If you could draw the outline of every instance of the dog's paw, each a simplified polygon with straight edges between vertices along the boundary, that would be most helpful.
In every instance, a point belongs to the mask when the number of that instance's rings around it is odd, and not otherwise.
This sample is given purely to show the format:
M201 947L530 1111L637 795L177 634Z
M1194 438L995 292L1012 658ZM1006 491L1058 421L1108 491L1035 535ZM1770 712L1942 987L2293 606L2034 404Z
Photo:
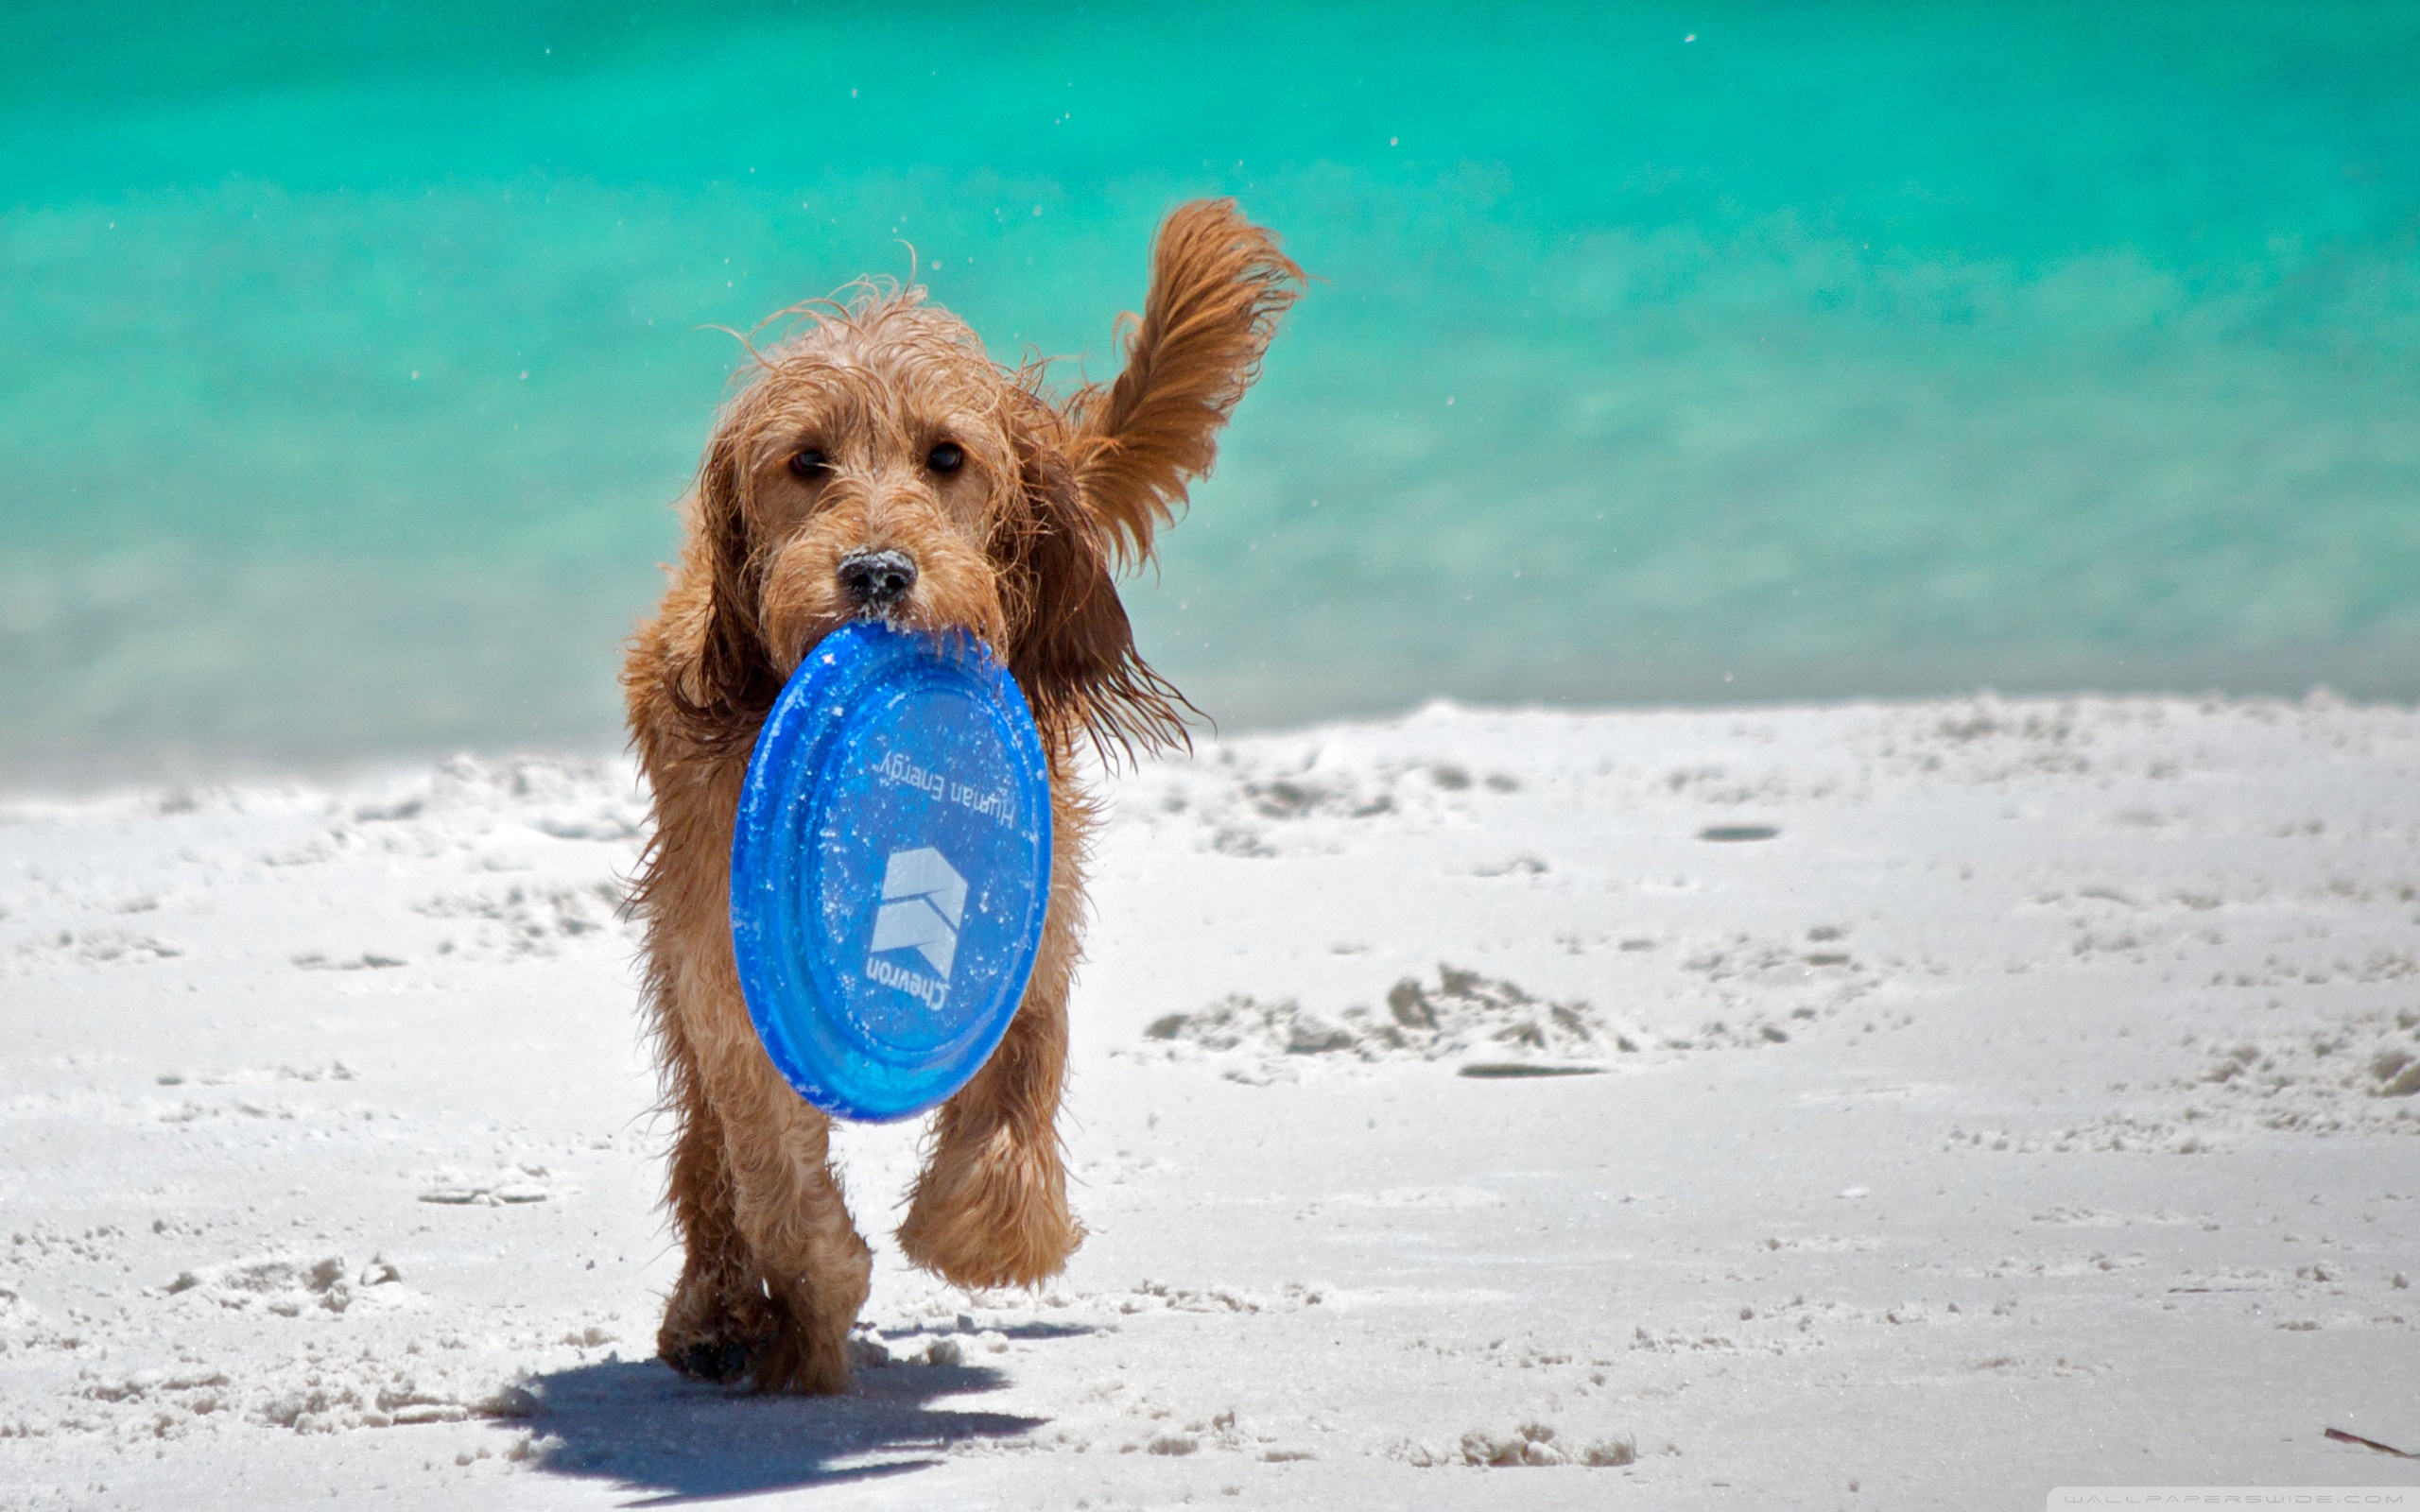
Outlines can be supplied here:
M1063 1171L1053 1143L1038 1150L1017 1145L1003 1128L982 1143L942 1147L918 1179L910 1211L896 1235L908 1261L954 1284L971 1288L1036 1284L1059 1273L1083 1239L1083 1230L1067 1207Z
M746 1344L733 1340L699 1341L683 1346L666 1346L661 1355L677 1372L687 1378L718 1384L737 1381L750 1372L752 1351Z
M846 1333L856 1313L853 1306L835 1323L819 1323L804 1289L785 1289L781 1297L769 1296L761 1283L736 1297L676 1294L658 1336L658 1355L683 1377L718 1384L747 1384L758 1391L834 1395L848 1391L851 1380Z
M668 1325L659 1337L659 1357L685 1378L721 1385L746 1384L756 1391L836 1395L849 1390L851 1377L845 1339L836 1341L820 1337L813 1326L768 1319L763 1329L744 1336L721 1331L705 1336L678 1336Z
M760 1285L750 1284L739 1271L727 1266L692 1263L667 1304L657 1340L659 1357L683 1376L704 1382L728 1384L748 1377L779 1330L779 1321Z
M841 1395L850 1389L852 1379L845 1331L836 1339L827 1329L820 1331L810 1326L785 1329L769 1342L752 1365L753 1385L760 1392L792 1392L809 1395Z

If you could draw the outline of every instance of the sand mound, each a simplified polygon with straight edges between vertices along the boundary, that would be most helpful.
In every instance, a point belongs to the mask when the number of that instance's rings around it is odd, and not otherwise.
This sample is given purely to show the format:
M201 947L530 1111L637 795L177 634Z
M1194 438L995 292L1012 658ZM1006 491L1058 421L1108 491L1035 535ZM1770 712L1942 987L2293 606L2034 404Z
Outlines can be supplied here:
M1332 1018L1305 1007L1294 998L1271 1002L1234 993L1197 1012L1167 1015L1149 1025L1146 1036L1182 1057L1184 1051L1226 1056L1273 1071L1293 1058L1329 1058L1369 1063L1468 1057L1476 1063L1505 1063L1551 1067L1639 1051L1642 1040L1614 1025L1584 1001L1541 1002L1514 983L1443 964L1433 984L1406 976L1388 989L1382 1008L1356 1004Z
M1354 1004L1330 1016L1306 1007L1294 998L1270 1001L1233 993L1195 1012L1166 1015L1146 1027L1148 1046L1167 1060L1218 1060L1228 1078L1255 1084L1292 1078L1306 1068L1325 1064L1378 1064L1458 1060L1461 1074L1476 1077L1553 1075L1600 1071L1627 1057L1655 1057L1703 1049L1743 1049L1788 1043L1792 1034L1761 1013L1736 1021L1712 1021L1689 1031L1655 1031L1611 1018L1584 1000L1543 1001L1512 981L1441 963L1434 983L1402 977L1388 989L1381 1006ZM1802 1009L1791 1017L1811 1020L1814 1011Z

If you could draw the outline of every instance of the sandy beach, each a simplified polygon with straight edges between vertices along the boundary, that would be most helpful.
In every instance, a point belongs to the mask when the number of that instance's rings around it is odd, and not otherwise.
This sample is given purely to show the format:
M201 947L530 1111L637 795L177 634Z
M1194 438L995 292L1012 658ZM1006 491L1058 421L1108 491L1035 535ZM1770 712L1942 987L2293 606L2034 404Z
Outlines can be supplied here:
M1066 1127L1089 1240L1061 1280L1033 1294L955 1292L902 1266L888 1233L915 1158L914 1124L843 1131L852 1203L878 1255L860 1386L843 1400L754 1399L683 1383L651 1359L657 1307L678 1265L656 1209L660 1148L618 902L646 812L622 761L472 760L331 785L252 785L0 804L0 1506L602 1506L747 1495L752 1505L2032 1507L2065 1485L2420 1485L2420 1467L2324 1434L2420 1448L2420 715L2315 697L2299 702L2078 699L1564 713L1433 707L1397 720L1221 740L1113 781Z

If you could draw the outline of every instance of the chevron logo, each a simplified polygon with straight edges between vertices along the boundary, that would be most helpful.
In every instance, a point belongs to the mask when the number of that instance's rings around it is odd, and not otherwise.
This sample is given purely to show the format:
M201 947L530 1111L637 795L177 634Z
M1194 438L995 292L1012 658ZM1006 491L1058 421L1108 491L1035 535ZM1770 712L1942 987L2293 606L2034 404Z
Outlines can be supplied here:
M926 847L891 853L888 860L871 951L875 954L911 948L919 952L945 983L952 971L967 893L967 883L936 849Z

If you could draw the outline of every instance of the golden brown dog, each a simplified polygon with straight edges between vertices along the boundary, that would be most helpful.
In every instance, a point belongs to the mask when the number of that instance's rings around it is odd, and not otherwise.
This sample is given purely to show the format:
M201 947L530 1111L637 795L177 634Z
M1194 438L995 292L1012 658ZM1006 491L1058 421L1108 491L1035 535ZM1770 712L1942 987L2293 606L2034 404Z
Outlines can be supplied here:
M939 1111L898 1240L910 1261L959 1285L1031 1284L1059 1272L1083 1235L1068 1208L1056 1119L1064 1073L1067 993L1079 958L1091 804L1079 782L1080 746L1109 751L1182 739L1173 691L1140 660L1111 575L1139 565L1214 458L1216 442L1303 277L1267 232L1242 219L1229 200L1178 207L1160 228L1145 313L1126 333L1121 375L1054 404L1037 364L1011 370L989 360L973 330L908 289L799 307L800 333L757 355L720 416L683 510L688 538L656 618L639 627L624 673L630 729L652 793L656 828L633 897L646 929L645 999L674 1125L667 1200L686 1258L657 1340L663 1359L689 1376L830 1394L848 1386L848 1333L868 1293L871 1261L828 1160L829 1120L787 1087L755 1037L736 976L728 913L728 868L736 803L755 734L783 682L822 635L859 615L981 636L1017 678L1043 732L1054 799L1054 870L1040 958L1005 1039L977 1074Z

